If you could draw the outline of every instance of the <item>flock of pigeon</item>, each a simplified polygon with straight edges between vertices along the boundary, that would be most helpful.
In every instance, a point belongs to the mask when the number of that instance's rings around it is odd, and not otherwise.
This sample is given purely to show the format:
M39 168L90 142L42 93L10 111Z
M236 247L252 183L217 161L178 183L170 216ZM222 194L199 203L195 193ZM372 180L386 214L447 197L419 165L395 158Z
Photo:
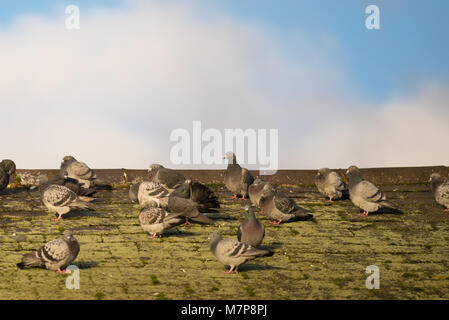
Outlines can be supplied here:
M204 214L218 211L220 207L219 201L212 190L203 184L186 179L181 173L154 163L149 169L149 179L132 185L129 190L129 198L140 205L139 221L142 228L152 238L160 237L164 231L191 221L207 225L215 222ZM97 179L95 172L84 163L71 156L67 156L62 159L59 178L50 181L46 175L40 175L38 179L40 196L43 203L49 211L58 215L56 221L61 220L64 215L73 210L94 210L93 197L97 189L110 187L107 182ZM237 164L235 153L229 152L224 157L228 162L224 180L226 188L233 193L233 199L249 199L253 205L260 208L260 213L270 219L270 223L276 225L290 221L309 220L314 217L309 211L297 205L295 201L277 190L271 183L254 178L247 169ZM327 197L330 202L349 198L353 204L364 211L361 216L384 209L400 212L394 205L387 201L385 194L371 182L363 179L357 166L350 166L346 172L348 186L339 174L327 168L319 169L314 181L319 192ZM222 264L231 268L225 273L237 273L240 265L252 259L274 255L272 251L260 248L265 232L264 225L258 221L251 206L245 205L246 218L238 229L237 240L223 239L220 235L213 233L209 236L211 251ZM70 232L66 231L61 238L50 241L35 251L24 255L21 262L16 265L20 268L42 267L59 272L65 272L65 268L76 259L80 249L78 242ZM429 181L435 200L449 211L449 181L434 172ZM3 160L0 164L0 192L8 185L10 176L17 170L12 160Z

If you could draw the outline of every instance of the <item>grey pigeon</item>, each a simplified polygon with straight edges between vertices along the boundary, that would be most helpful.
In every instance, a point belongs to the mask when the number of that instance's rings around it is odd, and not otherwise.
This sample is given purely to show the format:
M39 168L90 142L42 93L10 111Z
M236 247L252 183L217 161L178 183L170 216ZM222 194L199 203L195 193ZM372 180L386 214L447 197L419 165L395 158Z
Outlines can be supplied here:
M264 225L260 223L257 219L253 210L248 204L245 208L246 218L239 227L237 236L239 241L246 244L254 247L258 247L262 242L265 234L265 230Z
M209 224L213 224L214 222L200 212L201 203L197 201L202 198L201 194L197 194L193 188L191 180L187 180L173 192L170 195L168 199L168 208L170 212L177 213L183 213L183 216L187 219L185 223L188 223L188 219L198 222Z
M160 207L164 208L168 206L168 201L169 191L161 184L157 182L149 181L144 181L139 183L138 184L137 195L137 199L139 204L142 208L147 207Z
M79 196L68 188L64 186L51 184L48 182L40 184L39 188L41 199L44 204L50 212L58 213L58 217L56 220L58 221L62 219L62 215L66 214L72 210L80 209L93 210L93 206L89 202L93 200L93 198Z
M138 192L140 187L141 181L130 186L129 193L129 197L132 202L137 202L138 204Z
M329 198L329 201L338 200L342 199L348 196L348 189L345 183L340 175L334 171L332 171L328 168L320 168L315 178L315 184L319 192Z
M15 172L16 168L15 163L11 160L6 160L0 161L0 191L4 189L8 186L10 178L11 175Z
M218 199L212 190L208 187L196 181L186 180L189 186L190 198L192 201L196 202L199 211L205 213L213 211L221 207L220 206Z
M228 165L225 173L225 177L224 181L227 189L231 191L234 194L233 199L236 199L238 195L242 195L242 199L248 198L248 187L254 182L254 178L246 168L242 168L237 162L235 154L232 152L227 152L223 158L228 160Z
M160 237L164 231L181 224L185 221L179 214L173 213L167 213L164 209L160 208L151 207L147 207L142 209L139 215L139 221L141 226L144 231L150 234L150 238Z
M66 175L71 178L78 180L84 188L89 188L93 185L92 181L97 177L93 170L88 167L84 162L77 161L73 156L65 156L61 163L60 170L60 174L62 178Z
M41 267L45 267L46 269L53 270L64 273L66 268L75 260L79 252L80 248L79 244L73 235L69 231L65 231L62 237L51 241L42 246L34 252L30 253L24 255L21 262L16 265L20 268Z
M271 186L274 189L273 185L271 183L263 181L258 178L254 180L254 181L248 188L249 197L251 201L251 203L257 206L259 206L259 201L263 191L264 186L267 185Z
M220 263L230 267L229 271L225 272L228 274L233 273L238 273L238 267L248 261L261 257L266 257L274 255L273 251L259 249L241 242L235 240L229 239L223 239L220 235L213 233L207 239L210 240L210 247L211 251Z
M186 179L182 174L172 169L166 168L159 164L152 164L148 170L150 174L150 180L160 183L169 191L172 192L183 183Z
M447 209L443 210L447 212L449 211L449 183L447 179L443 179L440 175L436 173L432 173L429 180L431 189L437 203L445 207Z
M348 178L349 186L349 193L352 203L356 206L360 208L365 211L360 215L366 217L370 212L375 212L382 208L387 208L396 211L401 212L396 207L387 201L386 196L380 189L370 182L363 179L359 170L356 166L350 166L347 171L346 174Z
M313 215L307 210L297 205L293 199L287 197L283 194L278 192L272 188L267 184L263 189L261 197L259 203L261 209L260 213L264 215L273 220L269 223L277 225L282 222L302 220L309 220L313 218Z
M4 169L0 167L0 191L4 189L8 186L10 177L9 176L9 175Z
M45 174L40 174L38 177L39 184L43 184L45 183L64 186L66 187L75 193L79 196L82 196L89 197L95 193L97 189L91 188L87 189L82 187L78 180L73 179L68 177L69 176L62 177L58 176L56 177L50 181L49 180L48 176Z
M6 171L9 176L13 175L16 170L16 166L14 162L11 160L9 159L5 159L1 161L0 166L2 168Z

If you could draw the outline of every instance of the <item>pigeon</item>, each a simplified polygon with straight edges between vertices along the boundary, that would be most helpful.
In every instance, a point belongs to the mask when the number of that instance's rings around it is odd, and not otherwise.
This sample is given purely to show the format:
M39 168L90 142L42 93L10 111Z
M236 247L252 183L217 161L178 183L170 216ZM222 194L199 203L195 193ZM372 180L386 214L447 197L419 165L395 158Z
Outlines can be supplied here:
M283 194L278 192L268 185L265 185L263 189L262 194L260 198L259 203L261 209L260 213L275 221L270 221L271 224L278 225L282 222L302 220L309 220L313 218L313 215L307 210L297 205L293 199L287 197Z
M150 173L150 180L162 184L167 190L171 192L173 191L182 184L183 184L186 179L182 174L172 169L165 168L159 164L152 164L148 170Z
M440 175L436 173L432 173L429 180L431 189L437 203L444 206L446 209L443 211L448 212L449 212L449 182L445 179L443 179Z
M319 192L329 198L329 201L338 200L348 196L348 190L346 185L340 175L334 171L332 171L328 168L320 168L315 178L315 184Z
M243 168L237 163L235 154L232 152L227 152L223 158L228 160L228 165L225 173L225 177L224 181L227 189L234 193L232 199L237 199L238 195L241 195L243 200L248 198L248 187L254 182L254 178L246 168Z
M64 186L51 184L50 182L40 184L39 190L42 201L49 211L57 213L58 215L57 221L61 220L63 215L69 212L73 209L80 209L93 210L93 206L89 203L94 199L89 197L79 196L68 188Z
M203 213L214 211L214 209L221 208L217 197L211 189L204 185L198 182L193 182L190 180L186 180L189 185L190 197L192 201L196 202L198 206L198 210Z
M10 176L14 174L16 170L16 166L14 162L12 160L6 159L4 160L2 160L0 164L0 167L4 169L6 173Z
M67 176L74 179L78 180L82 186L86 188L90 188L92 184L92 181L96 178L96 174L84 163L76 160L73 156L65 156L61 163L60 169L60 173L61 177Z
M0 191L4 189L8 186L10 177L9 178L9 174L1 167L0 168Z
M189 219L194 221L209 224L215 223L210 219L201 213L199 208L203 205L197 201L202 199L204 196L201 191L195 190L191 181L192 180L186 180L186 181L173 192L172 192L168 198L168 208L170 212L177 213L182 213L186 220L187 225Z
M365 211L360 216L366 217L369 213L377 211L382 208L387 208L396 211L401 212L395 206L388 202L384 193L380 189L370 182L363 179L359 170L356 166L350 166L346 173L349 183L349 193L352 203L356 206L360 208Z
M269 185L270 186L274 189L273 185L271 183L263 181L258 178L254 180L254 181L248 188L249 197L251 201L251 203L257 206L259 206L259 201L262 194L262 191L265 185Z
M160 237L162 233L166 230L184 223L184 219L179 214L173 213L168 213L164 209L160 208L151 207L147 207L142 209L139 215L139 221L141 226L144 231L150 234L150 238Z
M49 270L53 270L59 273L65 273L66 269L76 258L79 252L80 248L78 241L75 238L69 231L65 231L62 237L48 242L37 250L31 253L25 254L22 259L22 261L16 265L21 269L33 267L44 267Z
M66 187L75 193L79 196L83 196L88 197L92 195L96 192L96 189L92 188L87 189L83 188L79 182L77 180L70 178L66 175L65 177L61 177L59 176L55 178L50 181L49 180L48 176L45 174L40 174L38 177L39 184L49 183L50 184L65 186Z
M259 222L255 216L253 209L249 205L245 206L246 219L243 221L238 230L238 241L254 247L258 247L261 244L265 234L265 230L264 225Z
M224 273L230 274L233 273L238 273L238 267L248 261L261 257L268 257L274 254L272 251L259 249L252 246L235 240L229 239L224 239L219 235L213 232L208 238L210 241L210 247L211 251L217 259L220 262L226 266L230 266L230 270Z
M149 181L145 181L138 183L138 188L137 186L130 188L130 192L134 193L137 187L137 200L139 204L142 208L147 207L160 207L164 208L168 206L168 201L169 191L165 189L163 185L157 182Z
M132 202L138 202L138 193L141 182L139 182L130 186L129 193L129 197Z

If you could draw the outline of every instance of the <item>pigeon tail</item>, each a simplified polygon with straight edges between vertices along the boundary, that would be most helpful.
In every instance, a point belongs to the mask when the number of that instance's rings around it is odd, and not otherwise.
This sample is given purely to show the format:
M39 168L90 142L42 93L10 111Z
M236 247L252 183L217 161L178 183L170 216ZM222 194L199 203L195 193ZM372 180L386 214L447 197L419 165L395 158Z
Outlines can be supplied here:
M23 269L27 267L35 267L42 266L43 264L43 260L38 257L37 257L35 253L27 253L29 254L25 254L22 259L22 262L18 263L17 266L21 269Z
M193 220L193 221L202 223L207 224L214 224L214 221L207 217L202 214L197 215L199 216L193 217L189 217L189 219Z
M75 208L79 209L92 210L93 212L94 208L93 205L91 203L87 202L84 201L79 198L69 205L70 208Z
M394 212L401 213L403 212L394 205L387 201L382 201L381 204L382 207L389 209Z

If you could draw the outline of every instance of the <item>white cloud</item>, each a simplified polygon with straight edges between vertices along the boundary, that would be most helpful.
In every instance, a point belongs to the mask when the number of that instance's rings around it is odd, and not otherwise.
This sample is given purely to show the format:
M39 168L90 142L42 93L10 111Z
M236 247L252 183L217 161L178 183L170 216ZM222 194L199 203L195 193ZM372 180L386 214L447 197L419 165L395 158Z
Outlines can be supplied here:
M0 28L0 106L4 120L0 128L2 140L0 157L16 159L19 168L55 168L64 154L71 154L97 168L144 168L155 161L170 166L169 152L173 143L169 141L170 132L177 127L191 130L192 120L202 120L204 128L279 128L281 168L313 168L323 166L346 166L352 163L362 166L407 165L430 165L444 163L449 155L448 149L436 144L435 137L447 142L449 133L446 125L449 111L444 106L448 99L446 90L425 90L419 95L385 103L379 108L373 108L359 98L345 78L344 70L332 56L339 49L330 35L318 37L301 33L281 37L276 31L265 25L239 21L217 12L202 12L194 6L169 6L154 2L134 2L128 10L95 10L81 13L81 30L66 31L63 10L59 19L26 16L18 18L11 26Z

